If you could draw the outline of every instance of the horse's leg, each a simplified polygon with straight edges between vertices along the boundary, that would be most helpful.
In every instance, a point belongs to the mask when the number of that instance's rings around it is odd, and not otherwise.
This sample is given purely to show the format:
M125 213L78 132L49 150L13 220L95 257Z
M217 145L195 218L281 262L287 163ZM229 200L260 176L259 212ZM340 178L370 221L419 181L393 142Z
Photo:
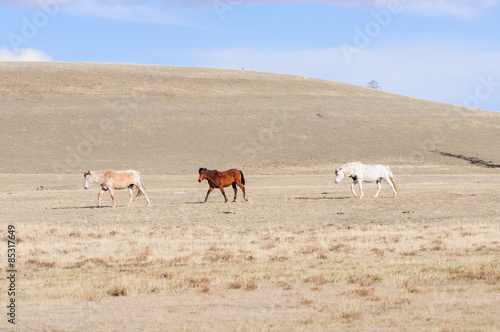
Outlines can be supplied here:
M102 193L103 193L107 190L102 189L101 190L98 195L98 208L102 207L101 206L101 197Z
M357 182L358 181L354 181L351 183L351 187L352 193L355 199L356 197L357 199L357 195L355 191L354 187Z
M233 202L235 202L237 198L237 191L236 182L233 182L232 185L234 192L234 198Z
M147 202L147 206L150 206L150 200L145 191L144 189L142 192L143 193L145 197Z
M226 202L227 204L228 200L225 193L223 186L220 186L219 188L223 195L225 200L225 204Z
M245 201L248 201L246 197L246 195L245 188L241 182L237 183L238 187L239 186L243 193L243 197Z
M208 198L210 194L214 189L213 187L210 187L207 192L204 202L205 203L206 203Z
M109 190L113 203L112 209L113 208L117 207L116 206L115 196L113 191L114 190L110 188L107 190Z
M130 206L132 202L133 198L133 185L129 186L128 188L130 196L130 200L127 206Z
M362 199L364 195L362 185L363 180L358 178L358 182L360 190L360 194L359 198Z
M377 191L375 195L374 194L373 198L377 198L379 195L379 193L381 189L381 179L379 179L376 181L377 185Z

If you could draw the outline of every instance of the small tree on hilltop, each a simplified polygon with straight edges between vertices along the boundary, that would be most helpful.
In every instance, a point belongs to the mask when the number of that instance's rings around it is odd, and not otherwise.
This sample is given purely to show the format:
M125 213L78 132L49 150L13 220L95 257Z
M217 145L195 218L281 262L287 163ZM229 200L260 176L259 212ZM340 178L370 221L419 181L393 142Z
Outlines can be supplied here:
M375 80L371 80L368 84L367 86L368 88L377 89L381 89L381 87L379 83Z

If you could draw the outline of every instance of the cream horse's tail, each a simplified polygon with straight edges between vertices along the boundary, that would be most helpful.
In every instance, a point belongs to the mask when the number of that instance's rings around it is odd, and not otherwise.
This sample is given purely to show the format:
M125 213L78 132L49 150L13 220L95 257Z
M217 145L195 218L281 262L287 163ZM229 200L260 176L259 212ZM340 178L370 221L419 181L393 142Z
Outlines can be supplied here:
M143 195L143 190L145 195L146 194L147 195L145 186L142 180L142 178L140 172L137 172L138 178L140 183L140 187L139 186L135 185L133 186L135 187L136 193L135 197L141 197L139 196ZM141 188L139 188L142 187L142 191Z
M393 185L396 192L397 193L398 193L398 189L394 178L393 175L393 174L390 168L388 167L387 167L389 174L390 181L391 181Z

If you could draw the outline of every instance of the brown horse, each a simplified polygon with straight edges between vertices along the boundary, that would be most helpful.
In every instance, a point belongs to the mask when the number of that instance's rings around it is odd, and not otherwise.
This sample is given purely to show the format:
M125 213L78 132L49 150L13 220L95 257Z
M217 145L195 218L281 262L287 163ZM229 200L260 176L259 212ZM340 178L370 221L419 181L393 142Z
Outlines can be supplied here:
M243 174L240 170L235 169L231 169L224 172L220 172L216 170L208 170L205 168L199 168L199 182L201 182L205 179L208 181L210 186L204 201L206 203L209 195L215 188L219 188L223 195L226 203L228 200L225 194L224 187L232 186L234 190L234 198L233 202L235 202L237 197L237 189L236 184L240 187L243 192L243 196L246 202L247 201L244 187L245 181Z

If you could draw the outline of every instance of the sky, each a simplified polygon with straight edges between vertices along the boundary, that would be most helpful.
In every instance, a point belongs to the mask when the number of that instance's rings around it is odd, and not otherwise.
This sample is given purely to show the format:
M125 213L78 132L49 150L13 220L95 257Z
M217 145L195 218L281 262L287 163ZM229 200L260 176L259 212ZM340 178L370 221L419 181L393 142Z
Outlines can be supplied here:
M441 102L495 111L500 111L500 0L317 0L313 1L291 0L189 0L185 1L135 0L0 0L0 61L41 61L86 62L194 66L253 70L307 76L365 86L372 80L376 80L384 91Z

